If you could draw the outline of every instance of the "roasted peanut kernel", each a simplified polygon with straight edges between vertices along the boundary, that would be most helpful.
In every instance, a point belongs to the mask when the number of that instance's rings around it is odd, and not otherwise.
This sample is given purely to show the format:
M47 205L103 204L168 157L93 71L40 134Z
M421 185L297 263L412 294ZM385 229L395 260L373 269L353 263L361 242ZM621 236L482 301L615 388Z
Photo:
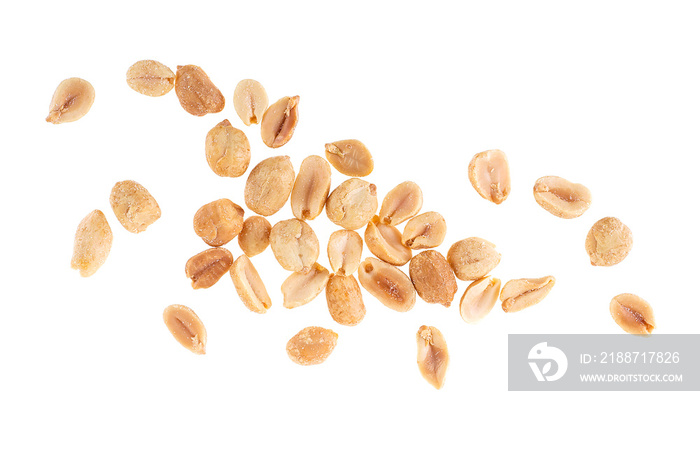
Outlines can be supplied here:
M437 303L449 308L457 290L457 286L454 274L447 261L438 251L432 250L426 250L418 254L410 260L409 269L410 278L418 295L428 303Z
M418 349L417 362L419 370L424 379L437 389L442 388L449 363L449 355L446 342L441 332L435 327L422 325L417 332L417 343Z
M233 103L236 112L245 125L257 124L261 120L264 113L268 106L268 96L262 84L255 80L249 79L244 79L238 83L234 91Z
M633 242L632 234L630 229L618 219L614 217L607 217L597 221L590 230L586 238L585 247L590 259L591 264L595 266L613 266L625 259L631 250Z
M533 191L536 202L547 211L558 217L568 219L579 217L588 209L591 203L591 194L590 190L581 184L573 183L563 178L555 176L545 176L537 180L534 186Z
M354 276L332 275L326 285L326 296L329 312L332 318L341 325L354 326L360 323L364 317L366 312L365 306L362 299L362 294L358 283Z
M289 197L293 187L295 175L289 156L277 156L263 160L252 169L247 180L244 192L246 206L256 213L265 216L272 215L281 209Z
M545 298L554 286L555 282L555 278L550 276L539 278L527 278L511 280L506 283L500 293L500 299L502 302L502 307L505 312L516 312L537 304Z
M230 269L233 262L233 256L226 248L210 248L190 258L186 264L186 276L191 279L193 289L208 288L215 284Z
M303 160L294 184L291 195L291 205L293 214L297 219L304 220L312 220L321 214L324 207L330 190L331 182L331 172L329 164L321 156L312 155Z
M444 240L446 233L446 223L444 218L438 212L426 212L410 219L404 228L402 235L402 243L407 247L413 249L418 249L433 248L439 246Z
M205 72L199 67L195 65L177 66L175 82L175 91L181 105L186 112L196 116L203 116L209 113L217 113L223 110L225 103L225 99L221 92L213 83Z
M320 364L326 360L336 346L338 334L329 329L312 326L303 329L289 340L286 347L287 353L289 357L293 362L303 366Z
M508 162L505 153L499 150L489 150L476 154L471 161L468 168L469 179L474 188L480 196L496 204L501 204L508 196L510 192L511 186Z
M377 257L385 262L399 266L404 265L410 261L412 256L412 251L401 243L401 232L393 226L380 223L378 223L379 219L376 215L373 220L368 223L364 235L365 243L370 251Z
M206 353L207 334L204 326L202 322L192 309L183 305L174 304L167 307L163 313L163 319L168 329L176 340L184 347L193 353L202 355Z
M275 257L282 267L287 270L297 272L307 272L312 268L319 256L319 242L313 230L306 222L296 219L291 219L278 222L273 226L270 235L270 244Z
M327 250L331 268L336 274L347 276L353 274L358 268L360 264L363 245L362 239L356 231L340 230L332 233L329 239Z
M299 96L284 97L273 104L267 109L263 115L261 122L261 136L264 144L271 148L277 148L282 146L290 140L293 134L298 121L298 110Z
M248 257L252 257L263 252L269 245L269 238L272 227L268 220L260 216L251 216L243 222L243 227L238 236L238 242L240 247Z
M134 233L139 233L145 230L161 216L161 211L159 206L154 197L140 184L134 181L128 180L116 183L111 192L110 197L110 204L117 219L127 231Z
M339 185L329 196L326 203L326 212L329 219L335 224L349 230L359 229L367 224L375 214L378 204L376 194L376 186L358 178L350 178Z
M483 239L475 237L471 237L457 242L452 245L448 251L447 255L447 259L457 278L461 280L474 280L479 279L485 276L499 264L501 256L495 249L495 245Z
M266 312L271 306L271 300L265 287L263 282L254 266L246 255L240 255L233 264L230 270L230 275L237 293L245 306L251 311L262 314Z
M318 296L326 287L330 275L328 270L323 267L319 264L315 263L311 270L305 273L296 272L291 274L282 284L281 289L283 296L283 307L290 309L304 305L310 302Z
M409 277L399 269L394 266L375 258L366 258L361 264L358 271L358 277L362 287L375 297L383 304L393 310L400 312L405 312L413 308L415 304L415 297L416 291Z
M61 82L55 91L51 100L49 115L47 116L46 121L55 124L71 122L78 120L87 114L93 104L95 96L95 91L92 85L87 81L80 78L70 78Z
M353 177L361 177L369 175L373 171L374 165L372 155L363 143L358 140L352 139L347 140L342 140L331 143L325 145L325 153L326 157L336 170L345 175Z
M205 141L205 152L207 163L215 174L222 177L238 177L243 175L249 166L251 155L250 145L246 136L242 131L235 128L230 124L229 120L224 120L208 131Z
M141 94L153 97L158 97L164 95L173 89L175 80L175 74L166 66L158 61L150 60L142 60L133 64L127 71L126 80L129 87Z
M193 224L195 233L204 240L204 242L211 246L220 246L229 242L239 234L243 227L243 222L244 210L239 206L228 199L220 199L204 205L195 213Z
M655 321L653 311L649 303L638 296L633 294L626 293L615 296L611 301L610 306L610 312L615 322L626 332L632 334L646 335L651 334L655 327Z
M88 277L94 274L105 262L110 251L113 238L113 234L104 214L99 210L94 210L85 217L79 224L75 236L73 253L71 261L71 268L79 270L81 277Z
M471 283L464 292L460 302L460 315L464 321L471 324L476 323L482 319L491 311L499 297L501 282L498 278L485 277Z
M395 226L413 217L419 212L422 207L423 201L422 191L418 185L411 181L407 181L398 185L388 192L383 201L378 215L381 223L393 225Z

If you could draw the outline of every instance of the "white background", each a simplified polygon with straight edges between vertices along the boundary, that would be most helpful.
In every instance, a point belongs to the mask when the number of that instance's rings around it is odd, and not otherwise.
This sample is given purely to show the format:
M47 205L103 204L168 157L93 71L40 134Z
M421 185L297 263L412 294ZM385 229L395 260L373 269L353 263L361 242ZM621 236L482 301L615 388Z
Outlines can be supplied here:
M6 4L0 21L2 106L0 135L2 203L2 316L4 340L0 376L0 446L9 448L76 447L368 447L616 446L625 443L695 445L697 392L520 393L507 391L507 334L512 333L622 333L608 314L609 300L626 291L645 297L655 309L658 333L698 333L697 253L700 249L696 223L700 87L698 10L695 2L341 2L112 2L39 2ZM229 276L208 290L194 291L184 273L185 260L208 247L192 232L192 214L205 203L225 196L242 206L245 178L220 178L211 172L203 155L206 131L226 118L247 133L252 147L251 167L269 156L289 154L296 169L309 154L323 154L323 143L346 138L360 138L374 154L375 170L367 179L376 184L380 200L397 183L412 179L424 189L424 210L443 213L449 227L442 254L457 240L477 235L495 243L504 258L493 274L503 280L554 275L558 283L542 304L508 316L497 307L478 325L466 325L456 307L467 284L463 281L450 309L421 301L405 315L387 309L365 291L366 319L352 329L331 320L323 296L293 311L282 308L279 287L286 276L269 250L253 259L274 300L266 315L250 313L238 299ZM157 59L172 68L189 63L201 66L226 96L227 106L221 113L200 118L184 113L173 91L160 99L143 96L127 88L125 70L139 59ZM278 150L263 146L257 126L246 128L234 112L231 101L236 83L245 77L261 81L273 102L284 95L300 95L300 121L292 141ZM92 209L104 210L115 236L108 262L90 279L69 268L75 228ZM113 184L128 178L142 183L160 203L163 217L142 234L130 234L119 225L107 202ZM587 185L595 196L591 208L580 218L562 221L537 206L530 191L535 179L553 174ZM635 246L626 261L611 268L591 267L582 243L595 220L612 214L632 228ZM467 165L474 153L494 148L505 150L511 166L512 194L498 207L480 198L468 182ZM440 328L448 341L452 361L444 389L436 391L422 379L416 367L415 331L424 323ZM55 125L44 122L52 93L61 80L77 75L92 82L97 98L88 115L74 123ZM337 348L325 364L313 367L295 366L285 354L286 340L308 324L333 328L339 335ZM173 340L162 321L162 309L174 302L192 307L205 323L209 338L206 356L192 355ZM333 227L324 214L311 223L322 245L321 264L328 266L325 245ZM288 203L270 222L293 217ZM226 246L237 256L241 253L235 240ZM333 188L346 178L334 171Z

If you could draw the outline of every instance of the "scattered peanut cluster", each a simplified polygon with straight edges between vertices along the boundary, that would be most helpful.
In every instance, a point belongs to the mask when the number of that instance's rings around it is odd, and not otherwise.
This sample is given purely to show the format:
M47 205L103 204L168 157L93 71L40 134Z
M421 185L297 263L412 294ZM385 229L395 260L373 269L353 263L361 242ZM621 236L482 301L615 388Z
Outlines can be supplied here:
M446 233L446 219L436 211L422 212L423 194L417 183L406 181L389 190L379 207L375 185L361 179L372 172L375 164L368 148L359 140L343 140L325 144L325 159L314 154L304 159L297 174L288 156L267 157L249 172L244 192L245 206L256 214L244 219L245 209L226 198L203 205L193 216L194 231L210 248L190 258L184 267L194 289L209 288L228 273L243 304L254 313L265 313L273 303L251 258L270 247L281 268L292 272L282 285L283 307L292 309L308 303L325 291L330 316L340 325L355 326L363 320L366 311L360 286L387 307L401 313L413 309L417 295L426 302L450 307L458 288L457 280L471 282L461 297L459 311L465 323L477 323L489 313L499 298L504 312L514 313L543 301L555 284L554 276L510 280L501 287L501 280L488 275L502 260L493 243L474 236L453 243L445 256L433 249L443 243ZM147 60L137 62L127 70L127 84L142 95L162 96L174 88L183 109L194 116L223 111L225 98L202 69L194 65L178 66L176 74L159 62ZM298 121L299 96L284 97L269 106L266 91L260 83L250 79L239 82L233 94L234 109L245 125L260 124L261 141L270 148L279 148L291 140ZM252 156L247 135L224 119L207 133L204 146L207 163L217 176L238 178L246 173ZM83 276L92 276L106 261L112 242L112 231L103 212L95 210L82 220L76 232L72 265ZM131 180L116 183L109 200L118 222L130 233L143 232L162 215L158 204L146 188ZM591 193L586 187L553 175L536 180L533 191L537 204L557 217L569 219L581 216L591 205ZM511 189L508 158L500 149L477 153L468 165L468 178L479 196L498 205L507 199ZM595 222L584 242L592 266L618 265L628 254L632 245L632 233L619 219L608 217ZM71 78L60 83L52 99L48 121L56 124L77 120L88 112L94 100L94 89L86 80ZM417 331L418 367L423 377L437 389L443 385L449 360L446 341L438 328L423 326ZM321 364L334 350L339 334L320 327L307 327L291 338L286 346L290 359L301 365ZM164 310L164 322L177 341L194 353L205 354L206 329L194 311L184 305L171 305ZM625 332L649 335L655 327L651 306L636 295L622 293L611 300L610 314ZM321 246L309 222L320 216L324 209L329 220L340 228L329 237L327 250L331 271L317 263ZM265 217L277 213L289 200L294 217L271 225ZM339 172L351 177L331 191L331 165ZM228 249L221 247L236 238L243 254L235 259ZM364 227L364 244L375 257L362 258L363 237L356 231ZM408 264L408 275L398 267Z

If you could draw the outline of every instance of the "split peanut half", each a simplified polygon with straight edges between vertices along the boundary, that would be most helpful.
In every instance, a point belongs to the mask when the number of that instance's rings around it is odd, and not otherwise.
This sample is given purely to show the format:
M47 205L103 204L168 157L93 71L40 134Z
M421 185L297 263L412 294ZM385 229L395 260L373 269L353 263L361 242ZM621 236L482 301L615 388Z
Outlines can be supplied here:
M419 329L416 336L417 342L417 362L419 370L424 379L434 387L439 390L444 384L445 378L449 363L449 355L445 339L441 332L435 327L422 325Z
M552 275L540 278L526 278L511 280L506 283L501 291L500 296L502 303L502 309L507 313L520 311L528 307L535 305L544 299L552 289L555 283L555 279Z
M244 191L244 198L247 207L259 215L268 216L278 212L285 204L291 193L295 178L293 166L288 156L278 156L264 159L252 169L247 179Z
M345 175L353 177L361 177L369 175L373 171L374 165L372 155L363 143L353 138L348 140L342 140L331 143L325 144L325 153L326 157L336 170Z
M505 153L499 150L489 150L483 152L477 153L470 162L468 169L469 180L474 188L480 196L496 204L500 204L509 196L511 185L508 162Z
M426 212L410 219L404 228L402 235L402 243L407 247L413 249L418 249L433 248L439 246L443 242L446 235L446 223L442 215L436 212Z
M146 230L145 229L161 217L161 211L157 202L147 189L135 181L127 180L115 184L110 195L110 204L118 220L127 231L134 233L139 233Z
M533 192L536 202L545 210L558 217L568 219L579 217L590 207L592 197L590 190L583 185L571 182L563 178L555 176L545 176L537 180L533 188Z
M219 176L224 177L238 177L243 175L246 171L249 165L251 158L250 144L244 132L232 126L228 119L226 119L216 125L207 133L205 141L205 154L207 162L212 171Z
M269 245L270 234L272 226L266 218L259 216L252 216L243 221L243 226L238 236L238 244L246 256L252 257L263 252Z
M234 91L233 102L235 111L246 126L259 123L262 119L262 117L268 106L268 96L262 84L255 80L249 79L244 79L238 83Z
M412 250L403 245L401 232L393 226L381 223L376 215L373 220L368 223L364 235L364 241L370 251L378 258L390 264L399 266L404 265L410 261L412 256Z
M297 219L304 220L314 220L323 210L330 190L331 182L331 171L328 162L319 156L313 155L304 159L302 162L291 192L291 205L293 214Z
M203 116L209 113L217 113L223 110L225 103L225 99L221 92L214 84L205 72L199 67L195 65L177 66L175 82L175 91L181 105L184 110L189 113L196 116Z
M51 100L49 115L45 118L48 123L58 124L76 121L86 115L90 110L95 98L95 91L92 85L87 81L80 78L68 78L60 83L56 89Z
M336 274L347 276L353 274L358 268L361 262L363 243L362 239L357 232L348 230L340 230L334 232L330 235L327 250L331 268Z
M483 239L475 237L464 239L453 244L448 251L447 255L447 259L457 278L461 280L476 280L485 276L497 266L500 262L501 254L496 251L494 244Z
M299 96L284 97L273 104L266 110L262 117L261 124L261 136L264 144L271 148L277 148L282 146L290 140L296 127L298 120L298 110Z
M498 278L485 277L471 283L464 292L460 302L460 315L464 321L471 324L476 323L485 317L493 308L499 297L499 293L501 288L501 282Z
M631 231L627 226L618 219L614 217L606 217L597 221L591 228L586 238L585 247L590 259L591 265L596 266L612 266L617 264L624 260L632 249L633 239Z
M348 230L356 230L366 225L374 215L378 206L376 191L376 186L358 178L350 178L342 183L335 189L331 193L326 202L326 213L331 222Z
M407 181L398 185L388 192L384 198L378 215L381 223L397 226L399 224L415 216L421 210L423 203L423 198L422 191L418 185L411 181Z
M394 266L375 258L366 258L361 264L358 271L358 277L362 287L375 297L383 304L393 310L400 312L406 312L413 308L415 301L416 292L410 278L398 268Z
M193 353L202 355L206 353L207 334L204 326L202 322L192 309L183 305L174 304L165 308L163 315L163 319L168 329L176 340L184 347Z
M194 232L208 245L217 247L228 243L240 233L243 227L243 222L244 210L238 205L227 199L220 199L204 205L196 212L193 221Z
M283 296L283 307L290 309L304 305L310 302L318 296L325 288L330 276L329 271L316 262L311 269L307 273L298 272L292 273L282 284L281 289Z
M655 320L653 311L649 303L638 296L633 294L626 293L615 296L611 301L610 306L610 312L615 322L626 332L631 334L646 335L651 334L655 327Z
M262 280L249 258L245 255L240 255L233 264L230 270L230 275L237 293L245 306L251 311L262 314L266 312L271 306L271 300Z

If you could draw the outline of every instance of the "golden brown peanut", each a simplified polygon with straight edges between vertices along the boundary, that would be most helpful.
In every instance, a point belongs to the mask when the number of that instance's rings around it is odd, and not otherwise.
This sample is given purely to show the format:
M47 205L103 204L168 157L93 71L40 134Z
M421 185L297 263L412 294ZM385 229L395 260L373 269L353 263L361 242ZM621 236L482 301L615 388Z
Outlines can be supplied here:
M613 266L625 259L631 250L633 242L632 234L630 229L618 219L614 217L606 217L597 221L591 228L586 238L585 247L590 259L591 265L598 266Z
M291 193L291 204L293 215L300 220L312 220L321 214L324 207L330 190L331 182L331 172L329 164L319 156L313 155L303 159Z
M220 246L229 242L239 234L243 227L244 210L238 205L227 199L220 199L204 205L195 213L193 224L195 233L206 243L211 246Z
M410 278L419 296L427 302L441 304L446 307L450 306L455 294L457 290L457 286L454 274L446 259L438 251L432 250L427 250L417 254L410 260L409 269Z
M558 217L568 219L579 217L588 209L591 203L591 191L582 184L573 183L563 178L555 176L545 176L537 180L533 188L533 192L536 202L547 211Z
M289 197L293 187L295 175L289 156L277 156L263 160L252 169L247 180L244 192L245 202L249 209L260 215L267 216L274 214L282 208Z
M393 226L381 223L378 223L379 219L376 215L373 220L368 223L364 235L364 241L370 251L377 257L385 262L399 266L404 265L410 261L412 256L412 251L401 243L401 232Z
M326 285L326 296L329 312L332 318L341 325L354 326L360 323L364 317L366 312L365 306L362 299L362 294L358 283L354 276L332 275Z
M79 270L81 277L88 277L94 274L105 262L110 251L112 243L113 237L111 229L103 213L99 210L94 210L87 215L79 224L75 236L73 253L71 261L71 268Z
M161 216L161 211L159 206L154 197L140 184L134 181L126 180L115 184L110 195L110 204L117 219L127 231L134 233L139 233L145 230Z
M80 78L68 78L60 83L56 89L51 100L49 115L47 116L46 121L55 124L71 122L78 120L87 114L93 104L95 96L95 91L92 85L87 81Z
M186 276L191 279L193 289L208 288L212 286L230 269L233 262L233 256L226 248L210 248L190 258L186 264Z
M501 204L508 196L510 192L511 186L508 162L505 153L499 150L489 150L476 154L471 161L468 168L469 179L474 188L480 196L496 204Z
M275 257L282 267L287 270L297 272L308 272L314 265L319 255L319 242L313 230L305 221L295 219L281 221L274 225L270 233L270 244Z
M407 181L398 185L388 192L382 203L379 214L380 222L395 226L415 216L421 209L423 202L422 191L418 185L411 181Z
M328 270L317 263L307 273L294 272L282 284L281 289L283 296L283 307L290 309L304 305L310 302L318 296L326 287L330 275Z
M158 97L164 95L173 89L175 81L175 74L166 66L158 61L150 60L142 60L133 64L127 71L126 80L129 87L141 94L153 97Z
M175 91L181 105L186 112L196 116L203 116L209 113L217 113L223 110L225 103L225 99L221 92L213 83L205 72L199 67L195 65L177 66L175 82Z
M441 332L435 327L422 325L417 332L417 338L418 352L417 361L419 370L424 379L437 389L442 388L449 363L449 355L446 342Z
M476 280L485 276L497 266L500 262L501 254L496 251L494 244L483 239L475 237L471 237L459 241L453 244L448 251L447 255L447 259L457 278L461 280Z
M394 266L375 258L366 258L361 264L358 271L358 277L362 287L375 297L383 304L393 310L400 312L406 312L413 308L415 304L415 299L416 291L409 277L399 269Z
M325 145L325 153L326 157L336 170L345 175L353 177L361 177L369 175L373 171L374 165L372 155L363 143L353 138L348 140L342 140L331 143Z
M358 268L360 264L363 245L362 239L356 231L340 230L332 233L329 239L327 250L331 268L336 274L347 276L352 275Z
M238 242L240 247L248 257L252 257L263 252L269 245L269 238L272 227L268 220L260 216L252 216L244 221L242 229L238 236Z
M339 185L329 196L326 203L326 212L329 219L335 224L349 230L359 229L367 224L375 214L378 204L376 194L376 186L358 178L350 178Z
M471 324L476 323L482 319L491 311L499 297L501 282L498 278L484 277L473 282L468 286L460 301L460 315L464 321Z
M243 131L234 128L227 119L214 126L208 133L205 140L205 154L207 162L214 173L222 177L238 177L243 175L247 169L249 165L251 157L250 145L248 140Z
M500 296L503 310L508 313L520 311L528 307L535 305L544 299L552 289L555 283L555 279L552 275L540 278L527 278L511 280L506 283L501 291Z
M291 338L288 342L286 348L288 356L293 362L303 366L320 364L324 362L332 352L337 343L338 334L329 329L312 326L303 329Z
M262 314L266 312L271 306L271 300L265 287L263 282L254 266L246 255L240 255L233 264L230 270L230 275L237 293L245 306L251 311Z
M402 235L402 243L407 247L413 249L418 249L433 248L439 246L444 240L447 231L445 219L438 212L426 212L410 219L404 228Z
M236 112L245 125L257 124L261 120L264 113L268 106L268 96L262 84L255 80L249 79L244 79L238 83L234 91L233 103Z
M299 96L283 97L268 108L263 115L261 122L261 136L264 144L271 148L279 148L288 142L292 137L298 121L298 110Z
M167 307L163 313L163 319L168 329L176 340L184 347L193 353L202 355L206 353L207 334L204 326L202 322L193 310L183 305L174 304Z
M626 332L631 334L646 335L651 334L655 327L655 321L653 311L649 303L638 296L633 294L626 293L615 296L611 301L610 306L610 312L615 322Z

